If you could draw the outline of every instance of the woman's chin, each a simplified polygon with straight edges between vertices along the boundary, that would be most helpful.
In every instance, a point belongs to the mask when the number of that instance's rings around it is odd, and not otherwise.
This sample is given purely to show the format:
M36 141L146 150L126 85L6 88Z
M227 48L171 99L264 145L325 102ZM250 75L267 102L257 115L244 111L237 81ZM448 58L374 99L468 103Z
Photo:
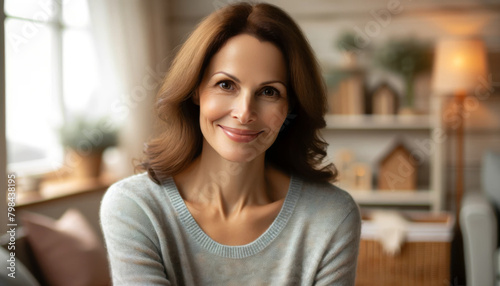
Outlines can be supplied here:
M260 156L263 156L270 145L268 144L264 144L261 142L256 141L249 143L235 143L231 141L220 141L210 142L206 140L204 142L202 153L206 152L209 158L215 159L215 157L219 157L225 160L233 162L242 163L246 163L250 162L254 160Z
M234 162L237 163L247 163L252 161L258 157L261 153L256 151L255 149L247 149L245 150L238 149L234 150L224 150L220 152L217 152L222 158L228 161Z

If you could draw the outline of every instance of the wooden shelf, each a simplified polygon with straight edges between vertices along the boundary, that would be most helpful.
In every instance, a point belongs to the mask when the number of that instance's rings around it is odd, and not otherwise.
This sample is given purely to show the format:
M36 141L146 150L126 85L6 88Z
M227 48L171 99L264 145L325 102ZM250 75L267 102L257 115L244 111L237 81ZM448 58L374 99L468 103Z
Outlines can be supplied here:
M93 179L69 179L49 181L42 183L41 188L37 191L19 193L16 199L16 205L19 207L41 203L48 201L89 192L100 191L104 191L113 183L118 179L105 176Z
M432 128L432 122L429 115L336 115L330 114L325 116L325 119L327 124L326 129L333 130L360 130L364 129L387 130L428 130Z
M430 206L432 203L432 191L428 190L406 191L381 191L359 190L349 192L357 203L364 205L401 205L424 206Z

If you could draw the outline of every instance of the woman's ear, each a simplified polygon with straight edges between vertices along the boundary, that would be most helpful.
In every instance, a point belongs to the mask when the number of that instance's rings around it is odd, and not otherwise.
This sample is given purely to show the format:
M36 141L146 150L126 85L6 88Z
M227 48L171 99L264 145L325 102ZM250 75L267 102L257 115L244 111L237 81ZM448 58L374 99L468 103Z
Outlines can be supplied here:
M199 106L200 102L199 104L199 93L197 88L193 93L192 98L193 103Z

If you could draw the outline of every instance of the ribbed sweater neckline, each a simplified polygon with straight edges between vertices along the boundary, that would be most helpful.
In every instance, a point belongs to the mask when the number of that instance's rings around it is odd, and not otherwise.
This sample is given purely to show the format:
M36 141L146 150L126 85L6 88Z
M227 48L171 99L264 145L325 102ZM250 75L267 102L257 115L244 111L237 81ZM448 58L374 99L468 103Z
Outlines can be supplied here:
M171 176L164 182L163 186L182 224L190 235L204 248L213 253L223 257L234 258L245 258L256 254L265 248L276 238L286 225L292 214L300 195L300 190L302 186L302 180L292 175L285 200L278 215L266 231L254 241L245 245L235 246L230 246L221 244L215 241L204 232L192 216L179 192L174 180Z

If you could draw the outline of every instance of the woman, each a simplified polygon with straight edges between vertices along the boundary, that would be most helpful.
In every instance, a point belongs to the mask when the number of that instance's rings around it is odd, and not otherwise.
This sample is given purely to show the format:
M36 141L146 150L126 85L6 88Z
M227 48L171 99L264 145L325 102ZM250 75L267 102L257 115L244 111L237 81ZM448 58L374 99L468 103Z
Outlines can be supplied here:
M318 130L325 126L325 91L318 66L310 47L298 27L286 13L273 5L240 3L223 8L207 17L196 29L179 51L160 90L157 104L159 116L166 124L165 134L147 144L143 166L147 173L137 175L114 184L105 195L101 208L101 217L114 283L122 285L354 285L360 230L360 215L356 205L347 193L330 184L337 177L333 165L321 166L327 144L319 138Z

